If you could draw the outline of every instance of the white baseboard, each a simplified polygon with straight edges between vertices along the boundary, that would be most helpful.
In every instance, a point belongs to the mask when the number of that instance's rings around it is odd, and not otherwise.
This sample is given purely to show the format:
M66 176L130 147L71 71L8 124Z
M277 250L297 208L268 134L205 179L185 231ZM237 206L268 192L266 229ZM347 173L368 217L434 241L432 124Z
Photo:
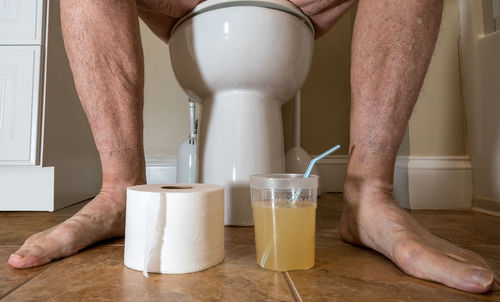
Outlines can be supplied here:
M394 171L394 183L393 192L395 199L399 202L400 206L406 209L411 209L410 196L411 196L410 191L410 182L408 170L409 160L408 156L398 156L396 160Z
M402 207L409 209L443 210L448 209L470 209L472 205L472 170L470 158L466 156L432 157L409 156L398 156L395 167L394 180L394 195ZM347 168L347 155L334 155L325 158L317 163L323 192L342 192ZM146 163L147 182L152 184L165 183L175 183L176 177L176 160L172 158L147 158ZM500 203L494 203L478 202L475 206L478 210L500 212ZM491 203L496 206L483 206Z
M432 209L436 210L451 209L470 209L472 205L472 170L470 158L466 156L433 157L407 156L398 156L395 167L394 180L394 195L402 207L409 209ZM347 156L330 156L317 163L322 181L323 191L330 192L342 192L347 165Z
M176 159L169 157L147 157L146 160L146 176L148 184L169 184L176 183Z
M57 205L54 201L60 191L64 192L64 200L59 203L71 201L70 204L95 196L92 192L71 189L60 187L56 189L54 180L57 168L51 167L27 166L0 166L0 211L55 211ZM161 183L176 183L176 160L171 158L148 158L146 171L148 183L154 184Z
M477 196L473 196L473 205L472 210L500 217L500 200L496 200L484 197Z
M316 164L320 175L321 186L323 192L343 192L343 186L347 169L347 162L348 158L347 155L335 155L331 156L327 156ZM311 156L314 158L315 156Z
M435 210L454 209L470 209L472 206L473 182L472 167L470 157L466 156L450 156L448 157L409 157L408 166L409 194L409 209Z

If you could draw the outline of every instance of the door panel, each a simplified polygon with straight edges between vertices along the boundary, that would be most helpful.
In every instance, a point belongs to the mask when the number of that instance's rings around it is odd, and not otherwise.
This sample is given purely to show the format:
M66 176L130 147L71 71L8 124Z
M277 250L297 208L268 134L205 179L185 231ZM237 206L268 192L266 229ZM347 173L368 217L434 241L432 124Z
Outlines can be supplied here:
M41 45L41 37L43 20L43 0L0 0L0 44L34 44Z
M38 122L39 110L40 46L0 46L0 165L32 165L36 164Z

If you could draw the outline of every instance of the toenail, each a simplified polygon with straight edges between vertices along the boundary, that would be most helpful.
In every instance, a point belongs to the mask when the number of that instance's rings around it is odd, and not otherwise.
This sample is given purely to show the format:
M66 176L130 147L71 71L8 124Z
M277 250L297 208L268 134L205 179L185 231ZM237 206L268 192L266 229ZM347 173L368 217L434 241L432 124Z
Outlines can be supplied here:
M15 254L11 254L9 258L9 262L13 261L17 263L18 262L22 260L23 258L22 256Z
M484 287L486 287L490 285L492 283L493 279L493 274L490 272L483 270L473 270L471 274L471 280L476 283Z

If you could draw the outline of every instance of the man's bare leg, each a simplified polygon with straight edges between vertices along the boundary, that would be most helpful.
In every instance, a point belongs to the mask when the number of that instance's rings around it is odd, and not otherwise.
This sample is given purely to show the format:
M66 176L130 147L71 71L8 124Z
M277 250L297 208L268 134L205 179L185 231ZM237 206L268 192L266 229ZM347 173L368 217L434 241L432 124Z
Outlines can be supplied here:
M145 166L144 161L142 125L143 95L143 58L136 6L134 0L61 0L61 15L65 44L79 95L89 121L100 156L103 173L103 184L99 195L72 217L59 225L30 237L18 251L11 255L9 262L12 266L20 268L41 265L56 259L74 254L79 250L99 240L124 235L124 218L126 191L127 186L145 183Z
M352 87L351 132L348 169L344 192L345 205L341 221L341 235L347 241L369 247L385 255L404 271L413 276L442 283L448 286L472 292L486 292L494 286L494 273L479 255L463 249L435 236L421 226L406 212L399 207L393 197L393 176L395 160L410 116L420 90L433 50L439 29L443 0L424 0L377 1L363 0L359 3L353 38L351 79Z

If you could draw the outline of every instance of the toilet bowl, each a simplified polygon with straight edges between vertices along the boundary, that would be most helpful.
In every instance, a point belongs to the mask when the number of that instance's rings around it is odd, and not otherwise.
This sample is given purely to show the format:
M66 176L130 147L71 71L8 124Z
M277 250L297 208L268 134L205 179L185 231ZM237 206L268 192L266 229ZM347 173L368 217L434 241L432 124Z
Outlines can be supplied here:
M208 0L199 5L175 25L169 43L172 64L177 80L188 95L202 104L202 111L199 130L199 182L225 185L225 224L242 226L253 225L252 212L248 182L251 174L284 173L284 148L281 109L281 105L292 99L305 81L312 59L314 39L314 29L312 23L297 7L285 0Z

